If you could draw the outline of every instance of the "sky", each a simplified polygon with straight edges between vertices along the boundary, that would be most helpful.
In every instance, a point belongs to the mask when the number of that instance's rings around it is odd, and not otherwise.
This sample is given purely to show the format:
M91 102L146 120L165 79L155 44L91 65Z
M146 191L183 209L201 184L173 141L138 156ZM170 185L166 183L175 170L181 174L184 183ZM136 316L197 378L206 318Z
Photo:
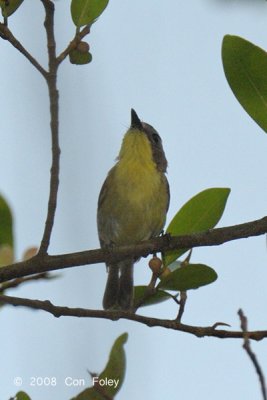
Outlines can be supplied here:
M254 220L266 216L266 168L267 136L238 104L225 79L221 59L221 43L225 34L239 35L266 49L267 45L267 3L263 0L192 0L188 2L141 0L110 0L108 7L92 28L88 38L94 62L86 66L73 66L66 60L59 70L61 167L58 205L49 254L58 254L97 248L96 211L98 194L104 179L118 154L122 138L130 123L130 109L134 107L141 119L153 125L161 135L168 162L168 178L171 190L171 200L167 224L180 207L198 192L211 187L228 187L232 190L219 226L228 226ZM145 326L124 320L113 322L99 319L55 318L45 312L7 306L0 311L1 365L0 399L8 399L20 389L28 393L33 400L68 400L85 388L65 385L66 377L84 379L91 385L87 370L100 373L105 365L114 340L124 332L130 333L126 345L127 367L125 380L117 400L177 398L203 400L207 398L248 400L261 398L258 379L250 361L242 348L242 341L195 337L184 333ZM1 88L0 103L1 114L0 191L10 203L13 210L17 261L29 246L38 245L42 236L47 206L51 152L47 90L42 78L24 58L5 41L0 41ZM248 319L250 329L266 329L267 273L266 237L262 236L193 251L192 262L205 263L216 270L219 278L214 284L189 292L183 323L209 327L219 320L229 324L233 330L239 329L238 309L242 308ZM105 265L99 264L61 271L54 281L32 283L7 293L11 295L50 300L56 305L100 309L106 278ZM25 0L22 7L10 19L9 26L13 33L42 64L46 66L46 53L42 3L35 0ZM57 51L62 51L73 37L74 30L69 11L70 1L59 0L55 2ZM176 304L169 301L140 311L144 315L173 319L177 313ZM145 259L135 265L135 284L146 284L151 277ZM267 373L267 340L251 344L263 369ZM37 377L56 378L56 386L31 385ZM16 377L22 377L23 384L18 389L13 382Z

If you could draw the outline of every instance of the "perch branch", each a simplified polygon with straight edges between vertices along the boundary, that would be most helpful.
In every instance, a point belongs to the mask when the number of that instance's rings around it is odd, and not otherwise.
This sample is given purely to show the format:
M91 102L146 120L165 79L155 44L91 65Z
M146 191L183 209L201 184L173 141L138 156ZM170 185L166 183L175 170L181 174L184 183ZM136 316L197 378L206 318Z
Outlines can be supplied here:
M262 235L267 232L267 216L261 219L238 225L215 229L190 235L186 235L174 237L165 236L159 237L130 246L122 246L108 250L99 249L73 253L57 255L38 255L28 260L0 268L0 283L8 280L38 273L91 264L103 262L115 262L120 261L130 256L141 257L146 257L147 255L168 250L206 246L212 246L219 245L234 240Z

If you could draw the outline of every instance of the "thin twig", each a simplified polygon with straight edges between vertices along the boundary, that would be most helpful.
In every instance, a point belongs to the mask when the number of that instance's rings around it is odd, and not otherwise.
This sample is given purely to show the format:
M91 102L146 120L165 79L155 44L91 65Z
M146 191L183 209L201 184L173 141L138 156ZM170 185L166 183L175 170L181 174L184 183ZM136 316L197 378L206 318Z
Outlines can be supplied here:
M2 292L8 289L15 288L16 288L22 284L33 281L38 280L49 280L54 278L55 277L51 275L46 272L38 274L37 274L30 276L13 279L10 281L4 282L4 283L0 285L0 292Z
M0 295L0 302L1 302L15 306L22 306L38 310L43 310L55 316L55 317L68 316L83 318L101 318L115 321L120 319L124 319L141 323L150 327L161 327L191 334L197 337L212 337L224 339L230 338L237 339L242 339L245 334L241 331L230 331L213 329L215 325L207 327L202 327L187 325L180 323L175 320L169 320L149 317L136 314L131 312L121 311L91 310L93 309L74 308L55 306L49 300L43 301ZM251 339L258 341L267 337L267 330L260 331L255 331L247 332L247 336Z
M182 291L180 292L179 309L177 317L177 321L181 322L181 320L185 310L185 307L187 299L187 293L186 291ZM190 249L190 250L187 256L183 262L181 263L181 267L184 268L189 264L192 254L193 249Z
M41 73L43 77L47 78L47 72L39 63L24 47L12 33L9 29L5 24L0 23L0 35L3 39L8 40L9 43L14 47L29 60L32 65Z
M260 365L255 354L252 350L250 346L250 340L249 342L250 336L248 331L248 327L247 318L244 314L242 310L241 309L237 312L240 318L241 323L241 327L243 334L244 344L243 342L243 347L247 353L252 362L254 366L260 382L260 384L262 395L264 400L267 400L267 394L266 389L265 378Z
M181 322L182 317L185 310L186 301L187 299L187 293L186 291L182 291L183 292L180 292L179 309L178 314L176 320L179 322Z
M231 327L231 325L227 323L221 322L217 322L211 326L213 327L211 328L215 329L219 326L224 326Z
M202 232L190 235L186 235L174 237L165 236L159 237L133 245L116 247L107 251L102 249L91 250L67 254L35 256L28 260L9 265L0 268L0 283L12 279L37 273L44 272L85 265L106 262L110 263L120 261L128 257L146 257L147 255L168 250L206 246L214 246L234 240L261 235L267 232L267 217L243 224L227 227L214 229L206 232Z
M156 282L158 278L158 274L154 272L153 271L151 279L149 283L146 287L143 297L135 304L134 309L133 311L136 312L138 308L142 306L145 302L150 297L155 293L155 288Z
M59 183L60 152L59 141L59 121L58 117L59 111L59 96L57 88L57 71L58 65L56 59L56 44L54 34L54 5L52 1L48 0L41 0L45 9L45 20L44 24L47 37L48 59L49 69L46 81L48 86L50 105L50 112L51 118L50 122L52 141L52 164L50 174L50 188L48 205L47 216L43 235L39 251L39 255L43 255L47 254L54 222L57 203L57 198Z

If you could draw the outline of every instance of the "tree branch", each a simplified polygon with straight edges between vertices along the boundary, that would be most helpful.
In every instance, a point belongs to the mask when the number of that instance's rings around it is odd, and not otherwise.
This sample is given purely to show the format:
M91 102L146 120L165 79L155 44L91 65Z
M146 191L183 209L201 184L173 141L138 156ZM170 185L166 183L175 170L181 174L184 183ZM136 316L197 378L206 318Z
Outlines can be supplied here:
M240 318L241 324L241 330L242 328L244 342L243 345L244 350L246 351L254 366L260 382L261 391L263 396L263 400L267 400L266 386L265 382L265 378L259 363L255 354L252 350L250 346L250 340L249 342L250 337L249 335L248 328L247 319L242 310L241 309L237 312Z
M58 64L56 56L56 46L54 34L54 3L50 0L41 0L45 10L45 20L44 24L47 38L48 58L48 71L45 70L22 45L14 36L5 24L0 23L0 35L3 39L7 40L24 55L41 74L45 79L48 86L50 105L50 112L51 118L50 122L52 141L52 163L50 175L50 186L48 208L44 231L39 251L39 255L46 255L48 249L54 221L57 202L57 196L59 184L59 173L60 153L58 133L58 128L59 124L58 119L59 108L58 103L59 98L56 81Z
M0 35L3 39L8 40L9 43L14 47L30 61L30 62L42 75L45 79L47 76L47 72L38 62L24 47L14 36L7 26L4 24L0 23Z
M190 235L171 237L167 235L142 242L138 244L129 246L122 246L107 250L99 249L73 253L57 255L38 254L30 259L0 268L0 283L8 280L38 273L91 264L106 262L115 262L120 261L130 256L143 257L159 252L176 249L200 247L205 246L213 246L222 244L234 240L261 235L267 233L267 216L261 219L238 225L215 229Z
M59 96L57 88L57 71L58 65L56 59L56 46L54 34L54 10L55 8L53 2L49 0L41 0L45 9L45 20L44 24L47 37L48 59L49 68L46 80L48 86L50 105L50 112L51 118L50 122L52 141L52 164L50 174L50 188L48 205L47 216L43 235L39 251L39 255L43 255L47 254L54 222L57 203L57 198L59 183L60 152L59 141L59 122L58 118L59 110Z
M210 327L200 327L183 324L175 320L168 320L148 317L124 311L113 311L95 310L79 308L72 308L53 305L49 300L43 301L0 295L0 302L1 302L15 306L22 306L38 310L43 310L57 317L66 316L92 318L101 318L116 321L114 320L124 319L141 323L150 327L161 327L178 331L189 333L197 337L212 337L224 339L230 338L237 339L242 339L245 334L241 331L230 331L215 329L219 325L216 323ZM267 337L267 330L260 331L255 331L247 332L247 338L258 341Z

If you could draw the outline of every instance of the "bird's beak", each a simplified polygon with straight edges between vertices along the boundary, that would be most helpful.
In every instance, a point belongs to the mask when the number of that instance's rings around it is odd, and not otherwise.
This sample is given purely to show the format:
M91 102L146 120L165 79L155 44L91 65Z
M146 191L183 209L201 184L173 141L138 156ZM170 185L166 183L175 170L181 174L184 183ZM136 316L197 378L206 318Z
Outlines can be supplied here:
M131 128L136 128L134 129L142 130L143 128L142 122L140 120L137 114L134 109L131 109Z

